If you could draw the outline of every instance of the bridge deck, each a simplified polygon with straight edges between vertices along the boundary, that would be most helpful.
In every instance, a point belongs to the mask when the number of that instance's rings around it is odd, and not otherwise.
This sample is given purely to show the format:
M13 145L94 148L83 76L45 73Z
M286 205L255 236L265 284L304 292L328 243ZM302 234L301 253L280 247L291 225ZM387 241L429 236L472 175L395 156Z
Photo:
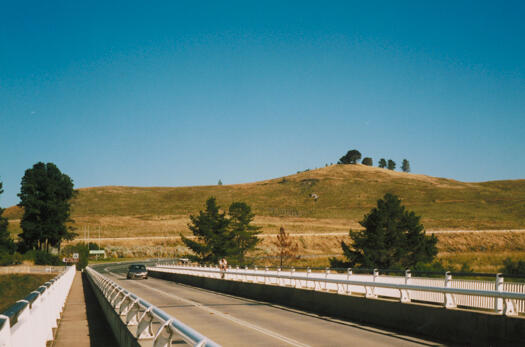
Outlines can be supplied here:
M60 347L73 346L77 347L98 346L118 346L106 324L104 315L99 307L93 292L86 278L80 272L76 272L74 280L63 312L62 318L59 324L55 339L52 346Z

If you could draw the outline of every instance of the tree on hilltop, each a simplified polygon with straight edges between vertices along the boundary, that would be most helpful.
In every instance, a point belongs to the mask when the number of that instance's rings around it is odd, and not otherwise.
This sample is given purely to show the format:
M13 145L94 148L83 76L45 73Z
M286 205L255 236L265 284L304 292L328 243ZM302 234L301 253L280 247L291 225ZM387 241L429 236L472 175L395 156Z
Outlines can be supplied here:
M390 170L395 170L396 164L393 160L389 159L387 164L387 168Z
M361 154L358 150L352 149L354 150L349 150L344 156L340 158L338 164L356 164L357 161L361 159Z
M72 232L73 228L66 226L66 222L73 222L70 218L70 200L75 194L73 187L73 182L69 176L63 173L52 163L45 164L41 162L26 170L21 182L20 201L18 205L25 210L20 224L23 231L18 235L21 239L19 246L26 250L35 249L49 251L50 246L60 248L62 240L72 240L77 234Z
M403 159L402 165L401 168L403 172L410 172L410 164L408 160L407 159Z
M378 163L379 168L386 168L387 164L386 160L383 158L381 158Z
M362 160L362 164L365 165L369 166L373 166L373 162L372 158L368 157L366 157Z
M437 238L433 235L429 236L425 234L424 227L420 223L420 217L413 212L406 210L397 196L388 193L377 202L377 206L368 213L360 223L366 230L356 232L350 231L351 244L347 244L342 240L341 245L346 261L330 258L331 267L352 267L381 268L385 269L414 267L418 263L430 263L437 254Z

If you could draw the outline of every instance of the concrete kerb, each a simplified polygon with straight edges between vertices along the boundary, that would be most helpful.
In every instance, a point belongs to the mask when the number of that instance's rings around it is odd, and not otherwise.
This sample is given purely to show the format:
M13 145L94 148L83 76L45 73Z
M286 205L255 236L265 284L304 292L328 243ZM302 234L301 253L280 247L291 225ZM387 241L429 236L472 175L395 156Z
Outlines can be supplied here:
M125 323L121 318L119 314L111 305L106 299L104 295L99 288L93 281L91 277L84 272L83 275L86 276L91 286L104 315L120 347L139 347L140 345L137 339L128 328Z
M149 270L149 276L173 281L220 292L278 304L316 313L379 326L447 341L459 343L495 344L525 344L525 319L520 317L511 317L490 313L478 312L461 309L446 309L442 307L415 303L405 303L379 298L375 299L295 288L225 280Z

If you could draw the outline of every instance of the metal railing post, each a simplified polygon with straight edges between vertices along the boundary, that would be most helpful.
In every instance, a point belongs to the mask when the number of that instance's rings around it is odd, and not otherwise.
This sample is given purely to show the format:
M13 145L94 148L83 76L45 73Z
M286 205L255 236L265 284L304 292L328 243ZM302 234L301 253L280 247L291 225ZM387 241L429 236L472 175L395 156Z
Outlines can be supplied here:
M504 284L504 279L501 273L496 274L495 290L502 293ZM504 303L502 298L495 298L495 311L499 313L503 313L504 307Z
M400 289L400 301L403 303L408 303L411 301L410 296L409 290L404 289ZM406 269L405 272L405 285L409 285L411 281L411 273L410 269Z
M348 268L347 271L347 281L349 281L352 275L352 268ZM346 294L349 295L351 294L350 289L349 290L350 286L348 282L346 285Z
M453 308L457 307L455 300L454 295L450 293L445 293L444 298L444 304L445 308ZM452 276L451 274L448 270L445 275L445 288L451 288L452 286Z

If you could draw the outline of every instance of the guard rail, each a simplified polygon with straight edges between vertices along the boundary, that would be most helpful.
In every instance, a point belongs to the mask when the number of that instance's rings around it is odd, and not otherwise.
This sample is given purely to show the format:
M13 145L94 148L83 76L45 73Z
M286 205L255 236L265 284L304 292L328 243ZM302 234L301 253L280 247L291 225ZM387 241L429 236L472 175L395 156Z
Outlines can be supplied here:
M88 275L104 296L107 301L115 311L121 318L123 323L130 329L134 329L134 337L139 341L145 339L149 340L153 339L153 347L161 347L171 346L174 338L179 336L187 343L196 347L221 347L219 345L190 327L143 299L132 293L90 267L85 268ZM160 327L156 331L153 327L156 323L160 323Z
M0 347L39 346L45 347L47 342L53 340L53 329L57 327L57 320L59 319L74 278L75 272L75 266L64 268L64 271L53 279L47 282L36 290L32 292L23 299L18 301L0 315Z
M445 280L420 278L412 278L409 270L407 270L404 277L396 276L379 276L377 269L372 276L353 274L352 269L348 269L345 274L332 274L328 268L325 273L312 273L309 269L305 272L296 272L293 268L286 272L278 271L260 270L256 267L251 270L247 268L242 269L238 268L234 269L221 270L217 267L189 266L174 265L166 263L147 268L151 270L225 279L230 280L259 283L334 292L347 295L354 294L363 294L367 298L387 297L399 299L403 303L415 301L436 303L441 304L446 308L453 308L459 306L478 309L489 309L508 316L518 315L519 309L525 301L525 293L520 292L503 291L503 278L499 275L494 282L488 282L495 289L484 289L457 288L450 273L446 273ZM479 303L478 298L490 299L489 303L483 302Z

